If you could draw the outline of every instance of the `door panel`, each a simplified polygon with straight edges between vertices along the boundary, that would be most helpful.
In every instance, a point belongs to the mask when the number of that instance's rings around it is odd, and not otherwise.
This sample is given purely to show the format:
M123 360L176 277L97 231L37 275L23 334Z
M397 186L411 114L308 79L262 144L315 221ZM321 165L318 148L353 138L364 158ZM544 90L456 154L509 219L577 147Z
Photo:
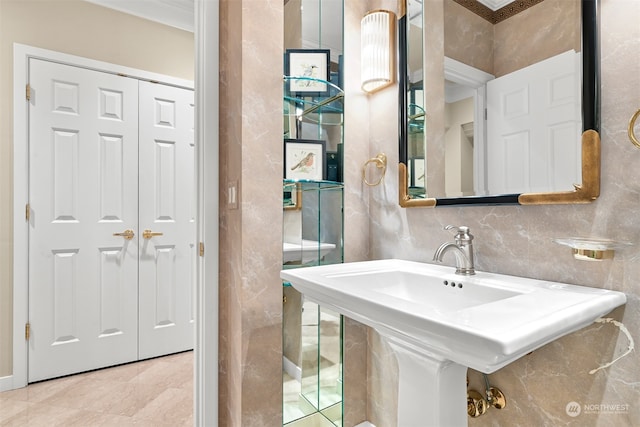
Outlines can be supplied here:
M135 360L137 356L137 311L138 235L133 240L112 236L129 228L136 230L138 220L137 153L137 114L138 96L137 81L112 75L34 59L30 59L30 81L32 96L29 106L30 160L30 202L31 210L29 252L29 318L32 332L29 344L29 382Z
M580 144L581 122L580 85L580 55L569 51L488 82L487 91L488 136L487 140L488 194L498 194L573 190L573 183L581 183L581 148Z
M142 240L140 251L140 331L139 354L141 359L193 348L194 336L194 318L193 307L195 279L195 260L196 256L194 202L195 164L193 91L164 85L140 81L140 134L140 232L146 229L162 234Z

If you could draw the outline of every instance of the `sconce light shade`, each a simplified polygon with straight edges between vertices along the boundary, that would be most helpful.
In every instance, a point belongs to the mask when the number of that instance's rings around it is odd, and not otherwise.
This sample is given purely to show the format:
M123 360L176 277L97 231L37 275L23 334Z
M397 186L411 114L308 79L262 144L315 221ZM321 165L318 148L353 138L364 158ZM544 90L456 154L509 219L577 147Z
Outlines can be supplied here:
M395 81L394 77L395 53L394 48L395 20L395 16L393 12L382 10L376 10L367 13L361 21L361 87L363 91L370 93L381 89L391 84Z

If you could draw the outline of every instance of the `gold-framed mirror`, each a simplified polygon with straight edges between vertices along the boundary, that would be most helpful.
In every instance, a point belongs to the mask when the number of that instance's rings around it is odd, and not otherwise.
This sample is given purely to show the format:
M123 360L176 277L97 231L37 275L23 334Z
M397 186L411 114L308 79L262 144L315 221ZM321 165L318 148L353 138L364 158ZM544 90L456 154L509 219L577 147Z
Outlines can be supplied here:
M401 207L422 207L477 205L590 203L600 195L600 143L599 8L597 0L531 0L514 2L494 11L477 0L400 0L398 27L399 137L399 203ZM483 32L492 36L488 41L476 37Z

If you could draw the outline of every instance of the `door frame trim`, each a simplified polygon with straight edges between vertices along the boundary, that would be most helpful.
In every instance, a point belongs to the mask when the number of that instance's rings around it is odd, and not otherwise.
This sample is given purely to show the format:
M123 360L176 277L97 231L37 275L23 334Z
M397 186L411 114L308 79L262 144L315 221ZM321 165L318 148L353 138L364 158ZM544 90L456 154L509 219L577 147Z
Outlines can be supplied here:
M26 103L25 92L29 77L29 59L38 59L106 73L123 75L140 80L153 81L172 86L194 90L194 82L173 77L45 49L14 43L13 128L13 187L14 191L13 198L14 211L13 224L13 368L11 377L3 377L0 390L20 388L28 384L28 344L24 337L24 329L28 320L29 282L29 228L25 216L26 206L29 201L29 141L28 104Z
M196 288L196 308L194 378L194 426L217 426L219 417L219 394L218 375L219 345L218 341L219 317L219 140L219 39L220 6L219 0L195 0L194 4L195 67L195 131L197 166L197 235L199 243L205 248L205 256L198 256Z

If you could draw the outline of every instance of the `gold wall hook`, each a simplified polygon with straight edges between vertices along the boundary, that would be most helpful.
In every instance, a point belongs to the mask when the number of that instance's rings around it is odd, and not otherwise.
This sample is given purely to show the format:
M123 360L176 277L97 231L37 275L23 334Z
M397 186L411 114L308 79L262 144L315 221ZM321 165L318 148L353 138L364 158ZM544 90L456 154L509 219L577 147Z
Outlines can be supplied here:
M635 134L634 129L636 120L637 120L640 115L640 110L639 108L631 118L629 122L628 131L628 135L631 141L636 147L640 148L640 141Z

